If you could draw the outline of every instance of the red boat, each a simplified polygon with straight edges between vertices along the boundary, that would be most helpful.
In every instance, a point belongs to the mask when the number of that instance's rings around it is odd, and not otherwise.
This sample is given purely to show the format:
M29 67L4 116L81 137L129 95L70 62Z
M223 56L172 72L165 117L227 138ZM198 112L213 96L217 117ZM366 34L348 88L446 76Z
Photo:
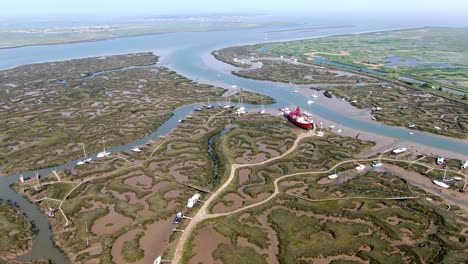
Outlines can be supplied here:
M298 106L295 111L286 112L285 114L289 121L296 125L297 126L304 129L311 129L313 124L313 121L307 117L301 114L300 107Z

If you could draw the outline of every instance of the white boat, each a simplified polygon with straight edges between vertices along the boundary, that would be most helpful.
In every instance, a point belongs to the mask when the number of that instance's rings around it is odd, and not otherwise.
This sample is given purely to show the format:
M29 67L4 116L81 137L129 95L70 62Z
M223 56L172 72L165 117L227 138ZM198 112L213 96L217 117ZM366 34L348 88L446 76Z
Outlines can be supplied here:
M317 132L316 136L321 137L325 136L324 135L324 133L320 131L318 132Z
M444 163L445 163L445 158L440 156L439 155L436 159L436 164L440 165Z
M315 102L313 100L309 100L308 99L307 104L313 104Z
M237 109L236 110L236 114L245 114L246 112L245 107L242 106Z
M110 152L106 151L104 139L102 140L103 142L103 152L101 152L97 154L97 158L101 158L106 157L110 155Z
M237 108L235 112L236 114L241 115L239 114L244 114L246 113L246 109L243 104L243 100L244 99L240 98L238 103Z
M262 102L261 106L261 110L259 112L260 114L264 114L265 112L264 105L263 104L263 100L261 100Z
M433 127L437 130L441 130L441 128L437 126L435 126Z
M311 95L312 98L317 99L319 97L315 94Z
M355 168L357 171L361 171L364 170L366 166L361 164L360 164Z
M465 162L462 166L462 169L464 169L468 168L468 160L466 161Z
M330 125L328 126L332 129L335 128L335 125Z
M174 220L174 224L179 224L182 220L183 216L184 216L182 211L178 211L176 215Z
M450 186L447 184L441 181L435 180L433 180L433 183L441 187L445 188L449 188Z
M373 161L371 165L373 167L381 167L384 165L382 163L375 161Z
M299 91L298 90L294 90L293 93L298 93Z
M224 105L219 105L222 106L224 108L231 108L230 99L227 97L225 100L225 101Z
M341 127L340 129L337 130L337 133L341 133L342 131Z
M463 180L463 178L458 176L454 176L456 177L453 177L453 179L459 181Z
M205 107L205 108L210 109L214 106L211 105L210 98L208 98L208 103Z
M415 126L415 124L411 123L409 125L408 123L408 128L414 128Z
M336 172L336 168L334 174L328 175L328 178L331 179L335 179L339 176Z
M192 208L198 201L201 196L201 194L199 193L194 194L188 201L187 204L187 208Z
M153 264L160 264L162 260L162 258L163 257L159 256L154 260Z
M404 147L400 147L391 151L393 152L391 153L395 154L399 154L406 151L408 149Z
M92 158L88 158L86 153L84 143L82 143L82 147L84 156L84 160L81 160L77 162L77 166L84 165L86 163L88 163L92 161Z
M410 135L414 135L414 133L412 132L407 133Z
M350 102L354 103L357 103L357 100L353 100Z
M139 147L135 147L131 149L131 151L139 153L139 152L143 152L142 151Z
M448 168L446 165L444 173L444 177L443 177L442 181L437 180L433 180L433 183L439 186L445 188L449 188L450 186L444 182L446 182L446 173Z

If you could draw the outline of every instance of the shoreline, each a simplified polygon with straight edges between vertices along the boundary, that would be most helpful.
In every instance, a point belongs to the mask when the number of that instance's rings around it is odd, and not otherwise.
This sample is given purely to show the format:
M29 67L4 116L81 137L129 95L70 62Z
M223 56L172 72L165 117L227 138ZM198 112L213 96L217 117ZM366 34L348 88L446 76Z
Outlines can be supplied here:
M146 33L142 33L126 35L109 37L105 37L85 40L63 41L47 43L29 44L17 45L6 47L0 47L0 50L15 49L27 47L41 46L70 44L94 42L110 40L113 40L121 38L129 38L145 36L166 34L179 33L202 32L212 32L230 30L239 30L252 29L267 28L273 25L259 25L251 27L247 26L244 28L235 28L215 29L211 29L203 30L205 29L195 30L186 30L174 31L162 32ZM294 23L285 23L276 27L285 27L297 25ZM26 63L22 65L27 65Z

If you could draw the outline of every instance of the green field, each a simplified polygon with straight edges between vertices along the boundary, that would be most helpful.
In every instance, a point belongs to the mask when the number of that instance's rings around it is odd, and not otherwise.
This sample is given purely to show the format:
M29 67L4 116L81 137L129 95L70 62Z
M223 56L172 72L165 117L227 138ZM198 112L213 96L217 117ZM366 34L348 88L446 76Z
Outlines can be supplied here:
M305 61L318 57L322 57L334 62L386 72L395 77L404 76L427 82L430 86L451 88L467 92L468 88L468 29L454 28L422 28L418 29L403 30L352 35L345 35L280 43L254 45L254 50L259 52L294 56ZM428 64L410 65L404 63L407 58L411 58L421 62L433 62L450 64L452 68L440 67ZM399 57L398 62L399 66L392 66L384 61L389 57Z

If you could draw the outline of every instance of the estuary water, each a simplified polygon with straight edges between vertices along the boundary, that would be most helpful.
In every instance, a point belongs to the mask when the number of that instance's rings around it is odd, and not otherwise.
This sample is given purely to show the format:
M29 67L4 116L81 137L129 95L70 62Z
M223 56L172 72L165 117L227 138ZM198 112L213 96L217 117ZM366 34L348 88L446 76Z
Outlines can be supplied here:
M0 49L0 69L6 69L26 64L98 56L153 51L160 57L158 65L169 67L181 74L201 82L228 88L235 85L244 89L254 91L268 95L276 99L277 103L271 107L279 108L284 106L299 105L306 109L306 99L300 93L291 93L291 87L285 84L246 79L231 74L232 67L216 60L210 55L211 51L224 47L262 42L291 40L334 35L367 32L421 26L417 24L411 25L375 24L369 25L358 24L354 27L328 28L305 31L290 31L270 32L277 30L305 28L311 28L310 23L298 26L220 31L175 33L122 38L90 42L35 46L6 49ZM335 109L328 108L318 103L310 107L311 112L329 119L344 126L382 135L396 139L402 142L412 142L453 152L459 153L468 157L468 142L464 140L454 140L424 133L415 132L410 136L407 129L368 122L364 121ZM35 224L38 230L38 234L31 252L19 258L21 260L35 260L45 258L51 259L53 263L67 263L66 256L55 247L52 240L48 220L36 205L29 202L21 195L11 189L10 185L17 180L20 174L0 177L0 199L11 200L17 204ZM174 116L154 132L139 140L110 149L111 153L127 150L168 133L177 126L178 115L186 116L193 108L193 105L176 109ZM57 170L69 169L76 165L76 160L53 168ZM38 170L43 174L50 173L51 169ZM24 176L32 176L34 172L23 172ZM333 27L336 23L328 25ZM314 26L321 23L315 22Z

